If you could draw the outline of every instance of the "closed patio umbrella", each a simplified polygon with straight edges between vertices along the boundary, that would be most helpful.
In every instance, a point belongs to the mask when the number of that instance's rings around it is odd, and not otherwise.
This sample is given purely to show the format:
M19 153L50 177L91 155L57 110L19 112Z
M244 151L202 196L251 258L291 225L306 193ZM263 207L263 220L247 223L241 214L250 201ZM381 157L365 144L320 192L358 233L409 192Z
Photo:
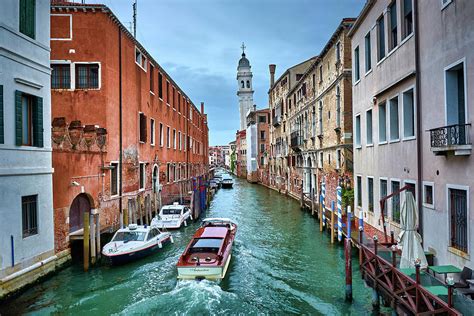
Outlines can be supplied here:
M420 259L420 267L425 268L428 266L422 245L421 246L422 239L416 230L418 220L416 204L412 193L407 190L405 194L405 200L401 212L401 231L398 237L398 243L402 248L402 254L400 264L400 268L412 268L416 265L414 263L416 259Z

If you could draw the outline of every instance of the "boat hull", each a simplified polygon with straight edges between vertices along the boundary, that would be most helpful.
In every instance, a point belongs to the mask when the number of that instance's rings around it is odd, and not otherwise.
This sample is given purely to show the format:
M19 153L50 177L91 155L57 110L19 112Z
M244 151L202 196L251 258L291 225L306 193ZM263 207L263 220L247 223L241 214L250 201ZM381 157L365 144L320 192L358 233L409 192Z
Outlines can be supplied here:
M156 244L149 247L135 251L130 252L122 254L110 255L103 253L103 255L106 259L111 265L121 265L143 258L158 252L161 249L158 244ZM171 242L171 238L169 237L161 242L162 246L164 246Z
M218 281L224 279L226 275L231 259L232 255L229 255L227 260L223 266L184 266L182 267L178 266L178 279L187 280L193 280L197 279L198 280L205 279L214 281Z
M233 183L222 183L222 188L232 188L233 187Z

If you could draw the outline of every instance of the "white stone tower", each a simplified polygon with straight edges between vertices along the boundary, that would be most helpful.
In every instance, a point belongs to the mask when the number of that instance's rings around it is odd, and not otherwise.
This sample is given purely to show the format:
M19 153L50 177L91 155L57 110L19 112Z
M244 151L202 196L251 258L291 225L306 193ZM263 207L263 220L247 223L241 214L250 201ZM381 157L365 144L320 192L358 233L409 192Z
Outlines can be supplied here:
M245 50L246 46L242 42L242 56L239 62L237 70L237 74L238 90L237 94L239 98L240 120L240 130L246 130L246 116L248 112L253 106L253 94L254 92L252 88L252 75L250 63L246 57Z

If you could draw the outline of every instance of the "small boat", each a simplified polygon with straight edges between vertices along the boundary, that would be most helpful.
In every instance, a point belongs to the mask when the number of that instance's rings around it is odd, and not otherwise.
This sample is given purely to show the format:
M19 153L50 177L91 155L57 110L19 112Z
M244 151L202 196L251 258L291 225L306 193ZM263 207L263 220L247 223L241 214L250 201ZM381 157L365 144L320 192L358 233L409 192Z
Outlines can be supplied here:
M177 201L171 205L166 205L162 207L160 213L152 220L151 224L161 228L174 229L179 229L182 225L187 226L187 220L190 219L192 220L191 212L189 208L183 205L180 205Z
M217 191L219 189L220 183L217 181L213 179L209 181L209 186L211 189L215 189Z
M225 218L208 218L203 220L201 227L197 230L192 239L179 259L177 265L179 279L197 279L220 280L225 277L231 258L232 247L237 229L237 224L229 219Z
M233 179L231 178L224 178L222 181L222 188L232 188L233 184Z
M103 247L102 252L103 256L107 258L113 266L126 263L149 255L156 252L169 242L174 243L170 232L161 232L157 226L153 226L130 224L128 227L120 229L115 233L111 241Z

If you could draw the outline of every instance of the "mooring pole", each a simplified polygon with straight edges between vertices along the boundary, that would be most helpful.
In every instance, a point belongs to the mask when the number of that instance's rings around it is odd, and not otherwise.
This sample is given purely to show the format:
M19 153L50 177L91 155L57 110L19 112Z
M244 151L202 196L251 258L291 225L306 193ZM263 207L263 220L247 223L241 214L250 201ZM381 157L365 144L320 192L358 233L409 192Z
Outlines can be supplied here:
M304 208L304 190L303 183L302 181L301 188L301 198L300 207L303 208Z
M322 195L322 221L323 227L326 226L325 208L325 194L326 196L325 182L323 182L322 185L321 193Z
M347 236L348 238L352 238L351 235L351 229L352 215L351 208L350 204L347 208L347 228L346 233L347 231Z
M90 217L89 218L90 214L89 212L84 212L83 227L83 253L84 267L84 271L87 272L89 268L89 239L90 235L89 229L90 229L89 225Z
M376 262L375 269L375 275L373 287L372 296L372 306L376 309L378 309L380 305L380 301L379 294L377 290L378 284L377 280L378 268L377 258L375 258ZM374 244L374 251L375 257L377 257L378 249L377 251L378 245L378 239L376 235L375 234L373 238Z
M337 188L337 228L338 242L341 242L342 240L342 189L339 185Z
M345 263L346 281L345 300L351 302L353 298L352 291L352 268L351 247L351 241L350 237L346 237L344 241L345 251Z
M322 216L323 210L323 200L322 195L320 195L319 204L319 214L320 228L320 232L324 231L323 230L323 220Z
M361 267L363 263L363 227L359 225L359 263Z
M419 309L419 294L420 276L420 262L416 261L415 263L416 279L416 286L415 299L416 313L418 313Z
M314 190L314 188L312 188L311 191L311 212L312 216L314 216L315 206Z
M100 216L98 213L96 216L96 244L97 250L96 248L97 255L98 260L101 256L101 248L100 223Z
M334 242L335 230L336 225L335 224L335 205L334 201L332 201L331 206L331 227L330 231L331 237L331 244L335 243Z
M95 227L95 223L94 218L95 220L95 215L91 213L90 218L90 248L91 260L91 264L94 265L96 261L96 241L95 234L96 230Z

